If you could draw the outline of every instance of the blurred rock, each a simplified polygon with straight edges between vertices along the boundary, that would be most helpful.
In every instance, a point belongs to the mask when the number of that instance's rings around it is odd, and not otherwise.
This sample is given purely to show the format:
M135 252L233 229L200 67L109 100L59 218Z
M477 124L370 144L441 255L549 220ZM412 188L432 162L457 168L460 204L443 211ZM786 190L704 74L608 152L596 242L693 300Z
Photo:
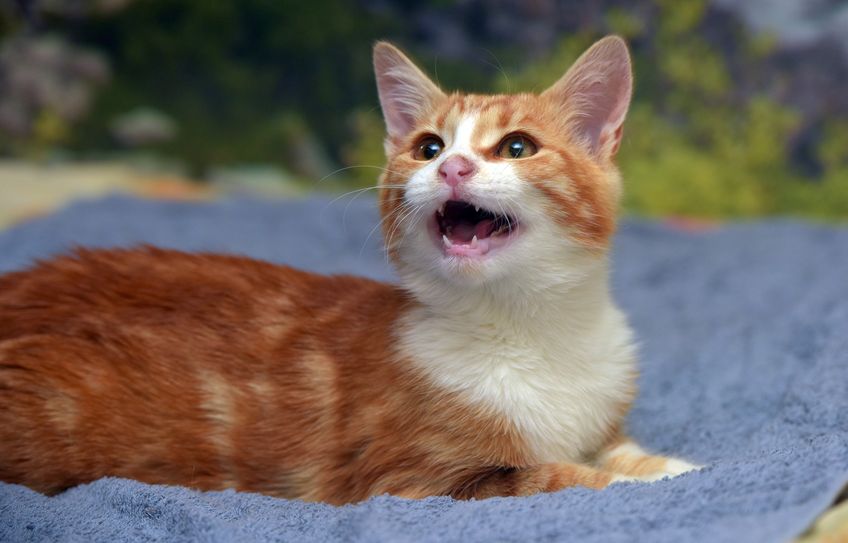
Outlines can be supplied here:
M6 39L0 46L0 130L15 137L24 137L31 134L38 116L45 112L56 116L63 122L70 123L81 119L89 110L95 88L104 85L109 79L109 68L104 58L100 54L71 45L62 39L54 36L31 36L19 35Z
M303 194L305 191L303 186L299 185L294 177L276 166L261 164L246 164L237 166L216 168L212 170L208 177L208 181L212 188L222 193L255 194L270 196L294 196Z
M176 123L167 115L155 109L149 108L138 108L118 117L111 123L110 130L113 136L122 144L129 147L136 147L166 142L174 138L177 132Z

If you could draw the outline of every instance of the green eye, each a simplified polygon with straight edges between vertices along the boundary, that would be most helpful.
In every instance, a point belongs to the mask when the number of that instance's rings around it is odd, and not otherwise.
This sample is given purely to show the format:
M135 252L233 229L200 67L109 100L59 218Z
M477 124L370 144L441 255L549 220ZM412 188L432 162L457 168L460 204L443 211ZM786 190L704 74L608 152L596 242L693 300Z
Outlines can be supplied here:
M413 153L413 158L417 160L427 161L431 160L442 152L444 144L440 139L434 136L427 136L419 141Z
M527 137L520 134L511 134L504 138L498 146L497 155L502 158L515 159L525 158L534 155L538 150L536 144Z

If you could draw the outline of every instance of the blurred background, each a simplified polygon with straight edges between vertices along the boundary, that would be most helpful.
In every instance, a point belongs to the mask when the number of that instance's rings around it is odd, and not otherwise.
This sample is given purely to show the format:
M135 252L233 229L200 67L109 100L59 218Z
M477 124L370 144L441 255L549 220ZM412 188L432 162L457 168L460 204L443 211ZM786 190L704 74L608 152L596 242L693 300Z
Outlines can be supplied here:
M375 39L388 39L405 48L444 88L493 93L543 89L557 79L584 49L603 34L618 33L630 42L635 62L636 91L619 157L626 184L625 211L631 215L721 220L780 215L828 221L848 220L848 3L836 0L609 0L587 1L523 0L366 0L313 2L277 0L0 0L0 227L48 211L73 199L120 191L160 198L213 198L240 192L287 198L317 191L340 193L374 185L381 165L383 128L371 70L370 51Z

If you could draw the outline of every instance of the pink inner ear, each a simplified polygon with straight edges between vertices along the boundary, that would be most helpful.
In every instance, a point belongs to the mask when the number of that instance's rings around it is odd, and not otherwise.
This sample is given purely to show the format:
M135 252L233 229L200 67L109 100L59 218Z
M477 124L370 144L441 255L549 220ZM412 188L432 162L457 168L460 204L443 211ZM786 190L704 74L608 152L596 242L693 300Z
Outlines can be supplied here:
M435 84L431 81L400 51L387 43L378 43L374 50L374 64L379 96L388 132L390 138L403 137L413 129L419 117L431 107L433 103L442 93Z
M625 72L619 67L607 73L604 81L599 81L586 91L586 104L585 116L581 116L577 122L587 135L593 151L597 152L604 149L614 152L618 146L622 132L622 127L630 101L630 80L629 65L624 67Z
M598 42L582 55L561 80L544 93L560 103L565 110L571 127L589 146L592 153L602 156L612 156L618 148L622 132L622 127L630 102L632 91L632 78L629 57L626 46L620 38L608 37Z
M388 131L390 136L401 136L411 131L416 120L418 104L420 98L416 96L414 88L410 88L403 78L389 72L377 75L380 92L380 101Z

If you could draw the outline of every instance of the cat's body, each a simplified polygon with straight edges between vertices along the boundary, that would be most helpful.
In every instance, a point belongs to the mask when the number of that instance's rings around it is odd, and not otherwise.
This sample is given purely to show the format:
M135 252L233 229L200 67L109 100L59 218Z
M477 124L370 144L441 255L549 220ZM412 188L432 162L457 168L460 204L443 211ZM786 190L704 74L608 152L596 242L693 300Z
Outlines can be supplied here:
M630 329L608 294L606 249L613 230L619 182L612 162L630 93L629 64L621 40L606 39L590 50L558 84L541 96L488 97L443 94L394 48L381 44L374 50L378 84L389 131L381 205L387 248L402 278L400 287L349 277L325 277L245 259L157 250L85 251L0 278L0 481L19 482L50 493L107 475L210 489L235 488L288 497L343 503L386 492L409 497L446 494L461 498L527 494L578 485L599 488L622 478L652 480L692 469L686 462L647 455L622 435L622 422L634 395L635 366Z

